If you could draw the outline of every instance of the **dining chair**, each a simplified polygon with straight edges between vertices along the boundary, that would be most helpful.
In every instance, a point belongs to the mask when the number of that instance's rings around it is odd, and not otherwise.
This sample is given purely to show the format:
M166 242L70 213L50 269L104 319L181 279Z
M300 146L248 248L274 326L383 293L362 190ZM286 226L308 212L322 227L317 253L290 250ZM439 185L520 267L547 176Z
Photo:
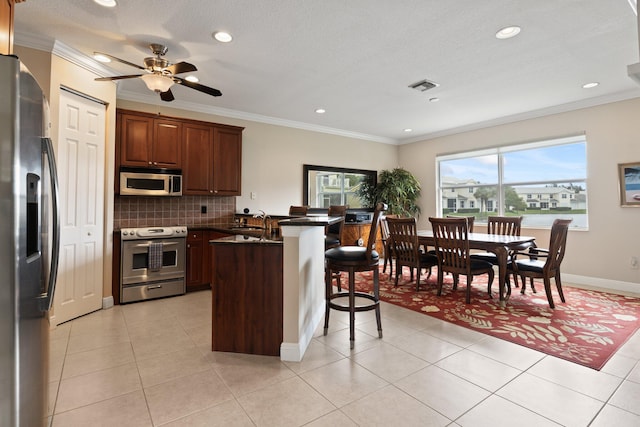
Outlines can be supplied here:
M379 338L382 338L382 332L379 299L379 253L374 249L381 213L388 208L384 203L378 203L374 211L367 246L341 246L328 249L325 253L325 296L326 304L324 330L324 335L327 335L328 330L330 310L334 309L340 311L349 312L350 336L350 348L354 349L355 331L355 312L375 310ZM355 286L355 272L373 271L373 293L356 291ZM348 291L340 290L334 292L332 284L332 273L341 271L348 272ZM367 304L356 303L356 297L369 300ZM346 304L340 302L346 300Z
M292 205L289 209L289 216L306 216L308 211L308 206L296 206Z
M387 218L392 216L386 216L380 220L381 237L383 252L384 260L382 273L386 273L387 265L389 265L389 277L393 276L393 258L394 258L392 245L392 241L390 236Z
M487 224L487 234L494 234L514 236L520 236L521 228L522 216L489 216ZM493 265L499 265L498 260L495 254L491 252L472 253L470 258L477 260L483 260L489 262ZM508 278L505 278L505 282L508 287L511 287ZM507 262L511 261L511 254L508 254ZM516 288L518 285L517 280L514 280ZM488 292L491 296L491 290L489 286Z
M489 288L493 282L494 272L492 264L486 261L471 259L469 252L469 227L467 218L440 218L430 217L429 220L432 224L434 240L438 262L438 291L436 295L440 296L442 292L444 272L452 273L454 280L453 289L457 289L458 280L460 275L465 276L467 285L466 292L466 304L470 303L471 297L471 287L473 276L488 273Z
M399 277L402 273L404 266L409 267L411 272L411 278L413 281L413 271L416 270L416 291L419 291L421 273L422 269L428 269L429 277L431 273L431 267L438 266L438 259L435 255L421 251L417 233L416 218L387 218L387 222L390 236L392 249L396 264L395 286L398 286Z
M469 233L473 233L474 232L474 228L475 216L463 216L447 215L446 218L466 218L468 223L468 231Z
M327 226L325 229L325 251L332 248L340 246L342 243L346 214L348 207L347 205L331 205L326 214L331 217L341 217L340 221ZM332 279L335 279L338 290L341 290L341 272L337 272L333 274Z
M565 303L565 298L562 289L560 267L562 261L564 257L569 224L573 221L570 219L556 219L552 224L549 247L545 248L531 247L525 252L514 251L512 260L508 265L508 273L512 272L517 282L517 275L521 277L523 284L520 292L524 295L526 288L526 278L530 278L530 284L533 292L536 292L533 285L534 279L539 278L543 279L546 295L551 309L555 308L553 297L551 291L551 283L550 278L554 278L558 293L562 302ZM522 256L526 257L523 259L518 259Z

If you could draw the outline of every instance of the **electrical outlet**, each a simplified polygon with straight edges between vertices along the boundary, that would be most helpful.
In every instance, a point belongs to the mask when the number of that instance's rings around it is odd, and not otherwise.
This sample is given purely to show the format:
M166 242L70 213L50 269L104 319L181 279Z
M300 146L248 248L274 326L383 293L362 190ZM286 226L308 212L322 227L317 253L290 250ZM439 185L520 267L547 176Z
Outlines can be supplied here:
M636 256L632 256L630 259L630 268L633 269L638 269L639 267L639 262L637 257Z
M250 194L250 198L253 200L255 200L257 196L257 193L255 192L251 192Z

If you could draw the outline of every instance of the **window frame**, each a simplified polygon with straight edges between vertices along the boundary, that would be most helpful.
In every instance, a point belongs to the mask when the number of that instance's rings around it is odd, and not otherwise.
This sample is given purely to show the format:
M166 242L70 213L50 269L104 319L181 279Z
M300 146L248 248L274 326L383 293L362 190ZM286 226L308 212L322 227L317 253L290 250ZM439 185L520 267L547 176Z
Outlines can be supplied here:
M445 195L450 191L454 192L470 185L466 182L458 185L443 185L441 179L442 162L461 159L477 158L485 156L496 156L497 183L488 182L471 184L475 190L484 187L495 187L497 192L495 200L498 209L493 215L505 215L505 187L539 186L564 183L581 184L585 187L585 225L572 224L572 229L587 230L589 226L588 215L588 192L587 179L588 175L587 142L586 134L579 134L570 136L523 143L518 143L462 152L436 155L436 206L438 214L442 216L445 209L449 209L449 200ZM577 177L528 181L521 181L505 182L504 171L504 156L509 153L574 144L584 144L584 177ZM540 209L542 204L557 205L555 201L548 195L536 194L535 191L529 194L523 193L527 197L523 200L528 208ZM537 225L531 228L550 228L552 224L547 225ZM568 200L574 200L573 194L569 195ZM482 223L482 219L477 217L476 221ZM538 196L536 200L529 196ZM567 211L567 215L571 215L571 211ZM573 215L584 214L580 212Z

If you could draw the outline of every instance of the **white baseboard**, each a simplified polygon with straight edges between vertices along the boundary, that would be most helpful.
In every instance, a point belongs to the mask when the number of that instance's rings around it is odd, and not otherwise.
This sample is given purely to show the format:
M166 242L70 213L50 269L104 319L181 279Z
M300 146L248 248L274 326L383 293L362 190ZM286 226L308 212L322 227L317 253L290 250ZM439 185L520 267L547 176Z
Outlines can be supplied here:
M302 359L313 337L315 331L322 320L324 313L324 299L320 304L316 305L312 315L311 320L301 332L300 330L300 340L296 343L290 343L282 342L280 350L280 357L282 361L300 362Z
M576 287L584 287L590 289L610 291L610 292L617 293L630 294L634 296L640 296L640 284L636 283L613 280L584 276L562 273L562 283L569 285L576 285Z
M113 296L109 296L107 297L103 297L102 302L102 309L106 309L110 308L114 306L114 300Z

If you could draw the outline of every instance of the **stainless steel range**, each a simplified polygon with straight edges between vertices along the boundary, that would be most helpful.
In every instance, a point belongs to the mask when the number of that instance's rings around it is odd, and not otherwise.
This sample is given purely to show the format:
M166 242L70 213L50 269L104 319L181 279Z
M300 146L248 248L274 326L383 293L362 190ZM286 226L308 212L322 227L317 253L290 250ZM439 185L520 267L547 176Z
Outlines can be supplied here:
M121 230L121 253L120 302L124 303L169 296L185 294L185 262L187 227L183 226L173 226L171 227L129 228Z

